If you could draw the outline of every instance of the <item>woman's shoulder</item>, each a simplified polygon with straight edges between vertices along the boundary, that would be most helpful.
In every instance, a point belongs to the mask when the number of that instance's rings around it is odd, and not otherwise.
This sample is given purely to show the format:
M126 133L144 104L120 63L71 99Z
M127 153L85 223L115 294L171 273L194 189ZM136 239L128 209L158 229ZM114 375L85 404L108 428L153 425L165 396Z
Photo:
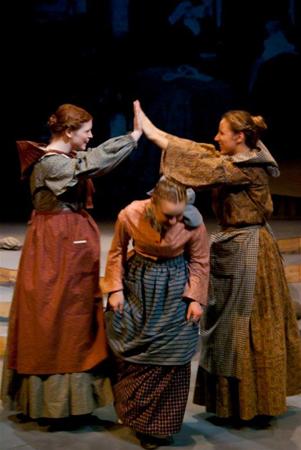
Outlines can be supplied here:
M41 170L47 173L48 176L53 176L59 178L63 175L65 176L66 173L73 174L75 169L76 161L75 159L71 158L64 154L57 154L49 152L43 155L39 160L36 165L36 170Z
M215 156L219 156L220 154L216 149L215 145L208 143L200 142L172 135L167 135L168 141L168 147L177 148L181 148L185 150L204 151L208 152Z
M138 213L144 211L150 202L150 199L146 199L144 200L135 200L128 204L123 210L124 211L128 214L133 213L131 212L136 212Z
M135 200L129 204L124 208L121 210L118 217L122 220L123 219L131 220L134 218L138 218L145 214L145 211L147 207L150 202L150 199L147 199L143 200Z

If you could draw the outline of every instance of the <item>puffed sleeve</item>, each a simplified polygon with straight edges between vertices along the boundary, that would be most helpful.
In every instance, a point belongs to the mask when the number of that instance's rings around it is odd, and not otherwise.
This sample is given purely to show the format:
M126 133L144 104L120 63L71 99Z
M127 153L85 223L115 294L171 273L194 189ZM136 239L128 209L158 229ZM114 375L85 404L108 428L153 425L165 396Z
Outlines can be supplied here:
M58 196L64 193L68 188L72 187L77 184L78 180L76 176L76 167L77 163L76 158L71 158L62 154L52 154L44 157L39 163L39 177L43 179L46 186L52 191L54 195Z
M109 139L95 148L88 148L87 151L81 151L77 153L77 157L76 176L80 175L97 176L106 174L117 166L130 154L133 149L137 147L137 143L130 134L129 134Z
M209 277L209 242L207 233L204 223L191 232L191 238L186 245L185 249L185 253L188 260L189 277L184 290L183 297L185 297L198 302L203 305L207 305L207 300Z
M168 141L168 147L162 152L161 167L161 171L167 177L172 178L186 185L197 188L222 184L249 184L251 179L245 171L243 171L231 161L231 157L224 155L217 151L213 145L204 143L200 143L189 140L167 135Z
M127 257L127 251L130 239L131 239L130 235L127 229L126 220L124 209L119 214L115 226L114 234L111 246L107 258L105 274L101 284L101 287L104 294L111 292L118 291L123 289L123 281L124 269Z

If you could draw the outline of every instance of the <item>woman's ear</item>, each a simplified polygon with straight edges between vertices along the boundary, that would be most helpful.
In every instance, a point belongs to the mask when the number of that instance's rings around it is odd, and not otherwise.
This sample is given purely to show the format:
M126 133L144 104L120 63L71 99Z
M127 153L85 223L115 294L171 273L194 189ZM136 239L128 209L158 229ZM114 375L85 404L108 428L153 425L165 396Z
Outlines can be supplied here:
M70 129L66 129L65 132L66 137L70 139L71 139L72 135L72 131Z
M243 132L241 131L239 132L237 132L236 139L237 144L240 144L244 142L245 140L245 136Z

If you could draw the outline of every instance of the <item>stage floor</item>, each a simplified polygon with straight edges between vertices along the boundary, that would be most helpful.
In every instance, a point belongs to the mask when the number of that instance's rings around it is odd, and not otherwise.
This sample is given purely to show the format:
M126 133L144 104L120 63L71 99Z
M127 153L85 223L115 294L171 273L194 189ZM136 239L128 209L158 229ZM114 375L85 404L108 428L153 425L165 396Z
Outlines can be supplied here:
M290 450L301 450L301 395L287 398L288 409L286 413L279 417L273 419L269 428L261 430L245 427L239 429L214 425L210 420L211 415L206 413L203 407L192 404L192 397L199 356L198 352L192 360L192 370L191 389L183 425L180 433L175 436L175 444L167 448L182 450ZM0 420L0 450L57 450L62 449L69 450L97 450L101 449L124 450L135 450L141 448L138 441L129 428L119 425L112 405L97 409L95 413L99 421L75 431L48 432L47 427L39 426L34 422L18 423L16 414L1 411ZM270 221L277 239L301 236L301 226L300 221ZM111 242L113 230L113 223L99 223L101 234L101 273L103 273L107 252ZM11 236L17 237L23 242L26 224L11 224L0 225L0 237ZM0 250L0 267L16 269L19 261L20 251L10 251ZM4 286L1 291L1 298L8 301L12 291ZM216 224L213 220L206 223L209 232L216 228ZM298 255L290 255L293 261Z

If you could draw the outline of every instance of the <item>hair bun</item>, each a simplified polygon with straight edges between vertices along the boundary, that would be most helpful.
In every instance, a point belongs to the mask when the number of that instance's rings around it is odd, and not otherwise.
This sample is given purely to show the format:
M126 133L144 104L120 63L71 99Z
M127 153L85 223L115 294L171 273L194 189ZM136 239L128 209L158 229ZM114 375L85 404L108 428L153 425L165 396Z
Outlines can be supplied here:
M57 124L58 121L56 116L57 115L53 114L49 117L48 121L48 125L51 126Z

